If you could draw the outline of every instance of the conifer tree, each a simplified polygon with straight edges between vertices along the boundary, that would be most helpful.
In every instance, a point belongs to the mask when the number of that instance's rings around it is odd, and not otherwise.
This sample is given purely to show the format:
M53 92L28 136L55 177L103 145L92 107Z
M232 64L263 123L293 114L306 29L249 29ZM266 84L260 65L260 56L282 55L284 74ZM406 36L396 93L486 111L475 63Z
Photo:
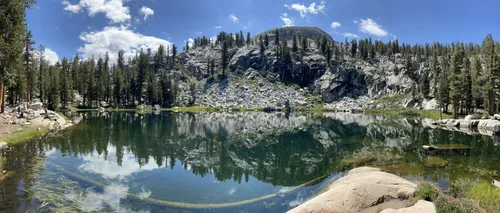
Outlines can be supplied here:
M250 46L251 42L250 32L247 32L246 43L247 46Z
M225 76L225 72L227 68L229 61L229 55L228 51L229 47L229 43L228 41L224 41L222 44L221 54L222 66L222 70L223 76Z
M298 46L297 37L294 33L293 37L292 50L295 54L298 50Z
M275 39L274 44L277 46L279 46L279 32L277 28L275 31Z
M472 57L471 67L472 87L472 96L474 101L474 105L476 109L480 107L483 99L482 88L484 82L484 78L482 75L482 69L481 64L477 56Z
M453 118L456 119L458 118L458 111L460 107L460 103L462 96L462 67L464 55L462 47L459 45L457 45L452 55L450 65L450 73L449 77L450 89L450 99L452 104L453 110Z
M463 108L465 109L465 113L470 113L473 106L472 84L471 69L471 64L469 59L466 55L463 59L462 66L463 70L462 71L462 100L464 104Z
M448 63L446 58L442 58L441 63L441 71L439 79L438 97L438 101L441 108L443 108L443 112L447 112L448 111L449 97L449 92L448 67Z

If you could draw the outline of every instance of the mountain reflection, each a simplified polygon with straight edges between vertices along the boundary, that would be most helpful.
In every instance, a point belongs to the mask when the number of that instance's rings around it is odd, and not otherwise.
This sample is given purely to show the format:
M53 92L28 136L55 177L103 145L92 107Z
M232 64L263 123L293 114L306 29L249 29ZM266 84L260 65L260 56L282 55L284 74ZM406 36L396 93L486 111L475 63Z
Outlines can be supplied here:
M353 124L345 125L334 119L324 118L309 114L303 115L268 114L248 112L232 114L215 113L183 114L163 113L159 115L140 115L132 113L112 113L102 116L85 114L84 123L48 142L51 148L58 148L63 155L84 156L85 163L81 168L92 172L106 171L105 177L115 178L142 169L151 169L153 162L159 167L174 167L177 158L185 169L190 168L195 175L204 176L212 172L219 181L232 179L238 182L247 181L249 175L274 185L294 186L325 174L336 165L349 150L355 149L357 144L343 146L340 150L338 145L347 141L340 138L361 138L366 129ZM136 164L131 163L132 159Z

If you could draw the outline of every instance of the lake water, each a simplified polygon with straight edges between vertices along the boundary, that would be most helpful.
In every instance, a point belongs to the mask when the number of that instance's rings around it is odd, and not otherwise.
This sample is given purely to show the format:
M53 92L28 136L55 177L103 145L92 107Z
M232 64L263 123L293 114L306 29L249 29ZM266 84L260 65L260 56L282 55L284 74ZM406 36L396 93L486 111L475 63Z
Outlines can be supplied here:
M495 137L476 135L426 128L424 120L341 113L309 114L261 113L253 112L231 113L164 113L144 115L120 112L116 113L82 113L83 119L80 123L52 137L12 146L0 153L6 160L4 169L15 172L0 184L0 212L239 212L285 212L319 193L346 170L356 166L371 165L415 181L433 181L445 190L449 182L462 178L492 178L500 176L500 144ZM421 147L428 144L451 144L455 147L460 146L460 150L437 152L424 151Z

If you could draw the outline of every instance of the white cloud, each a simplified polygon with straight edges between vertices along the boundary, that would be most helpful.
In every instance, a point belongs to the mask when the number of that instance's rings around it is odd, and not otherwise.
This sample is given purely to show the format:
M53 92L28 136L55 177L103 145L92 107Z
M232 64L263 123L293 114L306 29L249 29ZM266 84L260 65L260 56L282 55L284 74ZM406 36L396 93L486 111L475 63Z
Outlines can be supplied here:
M331 27L331 28L335 29L339 27L341 27L341 23L339 22L332 22Z
M74 13L79 13L82 9L79 4L74 5L70 4L67 0L63 0L62 2L63 6L64 4L65 6L64 10Z
M186 41L185 39L184 42L184 46L187 42L189 47L189 48L193 47L194 43L194 39L190 38Z
M62 3L65 7L64 10L73 13L78 13L83 10L87 8L89 16L93 17L98 13L104 13L107 18L111 20L111 22L116 23L124 22L130 20L131 18L129 10L129 7L124 6L123 4L125 0L82 0L77 4L70 4L67 0L63 0Z
M149 16L153 16L155 12L152 9L145 6L144 6L139 10L139 14L141 14L142 15L144 20L146 21Z
M344 33L344 37L356 39L359 39L360 37L358 35L351 33Z
M77 50L83 54L81 55L85 58L104 56L107 51L109 54L111 63L115 63L117 58L118 51L123 50L126 58L132 57L141 51L141 47L145 52L149 47L155 52L160 45L168 46L172 43L166 40L150 36L146 36L132 31L123 26L119 27L111 27L106 27L101 31L80 34L80 38L85 44Z
M353 23L356 24L359 22L357 20L353 20Z
M384 37L388 35L388 32L382 29L382 26L377 24L376 22L369 18L365 19L361 19L360 27L359 29L361 32L373 35L380 37Z
M150 157L145 165L140 165L136 161L134 155L130 153L124 153L122 160L122 166L118 165L116 157L116 147L109 145L107 151L108 149L107 157L103 154L100 155L97 151L88 156L83 156L84 163L78 167L80 170L96 174L100 174L103 178L110 179L116 179L123 180L128 176L135 173L143 171L150 171L159 168L155 161L153 157Z
M239 21L239 20L234 14L230 14L229 16L229 20L230 18L234 23L238 23Z
M280 15L280 19L284 22L284 26L286 27L290 26L294 26L294 20L290 18L289 18L287 13L284 13L281 17Z
M315 2L311 3L307 8L305 5L298 3L297 3L290 5L285 4L284 6L289 9L291 10L295 10L299 12L302 18L304 18L308 13L316 15L321 12L321 13L325 13L326 7L326 5L325 7L326 2L322 1L320 3L317 7Z
M201 32L196 32L196 35L199 36L203 35L203 33Z
M213 28L217 29L221 29L223 27L221 26L216 26Z
M59 61L59 57L58 54L54 51L48 48L45 48L45 51L43 55L45 60L47 60L48 61L50 65L54 65L55 64Z

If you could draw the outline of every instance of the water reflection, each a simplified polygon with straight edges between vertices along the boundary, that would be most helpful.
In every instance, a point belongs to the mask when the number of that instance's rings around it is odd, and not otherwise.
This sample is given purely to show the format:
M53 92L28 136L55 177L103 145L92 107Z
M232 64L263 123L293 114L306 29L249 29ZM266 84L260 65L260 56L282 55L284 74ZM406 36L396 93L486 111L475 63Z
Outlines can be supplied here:
M107 114L85 113L81 123L55 137L14 146L0 152L6 159L6 169L16 173L0 185L0 212L4 212L46 209L53 204L45 204L43 191L51 185L64 185L55 193L65 206L78 206L81 212L105 210L117 212L163 211L165 206L148 203L148 199L164 200L191 203L214 203L237 202L272 194L280 195L258 203L227 209L228 212L241 211L261 212L265 211L282 212L299 204L321 189L330 179L291 193L283 193L294 187L322 176L360 165L374 165L410 179L425 179L435 181L444 187L451 180L466 176L475 177L485 176L496 177L500 175L500 155L500 147L495 145L496 138L430 129L425 120L413 119L391 119L381 116L337 113L317 114L246 113L198 113L143 115L132 113L111 113ZM420 146L428 144L464 144L474 148L465 152L427 153ZM65 171L80 175L98 183L93 185L62 175L60 168ZM368 160L351 164L347 163L353 156ZM436 165L428 159L443 159L446 163Z

